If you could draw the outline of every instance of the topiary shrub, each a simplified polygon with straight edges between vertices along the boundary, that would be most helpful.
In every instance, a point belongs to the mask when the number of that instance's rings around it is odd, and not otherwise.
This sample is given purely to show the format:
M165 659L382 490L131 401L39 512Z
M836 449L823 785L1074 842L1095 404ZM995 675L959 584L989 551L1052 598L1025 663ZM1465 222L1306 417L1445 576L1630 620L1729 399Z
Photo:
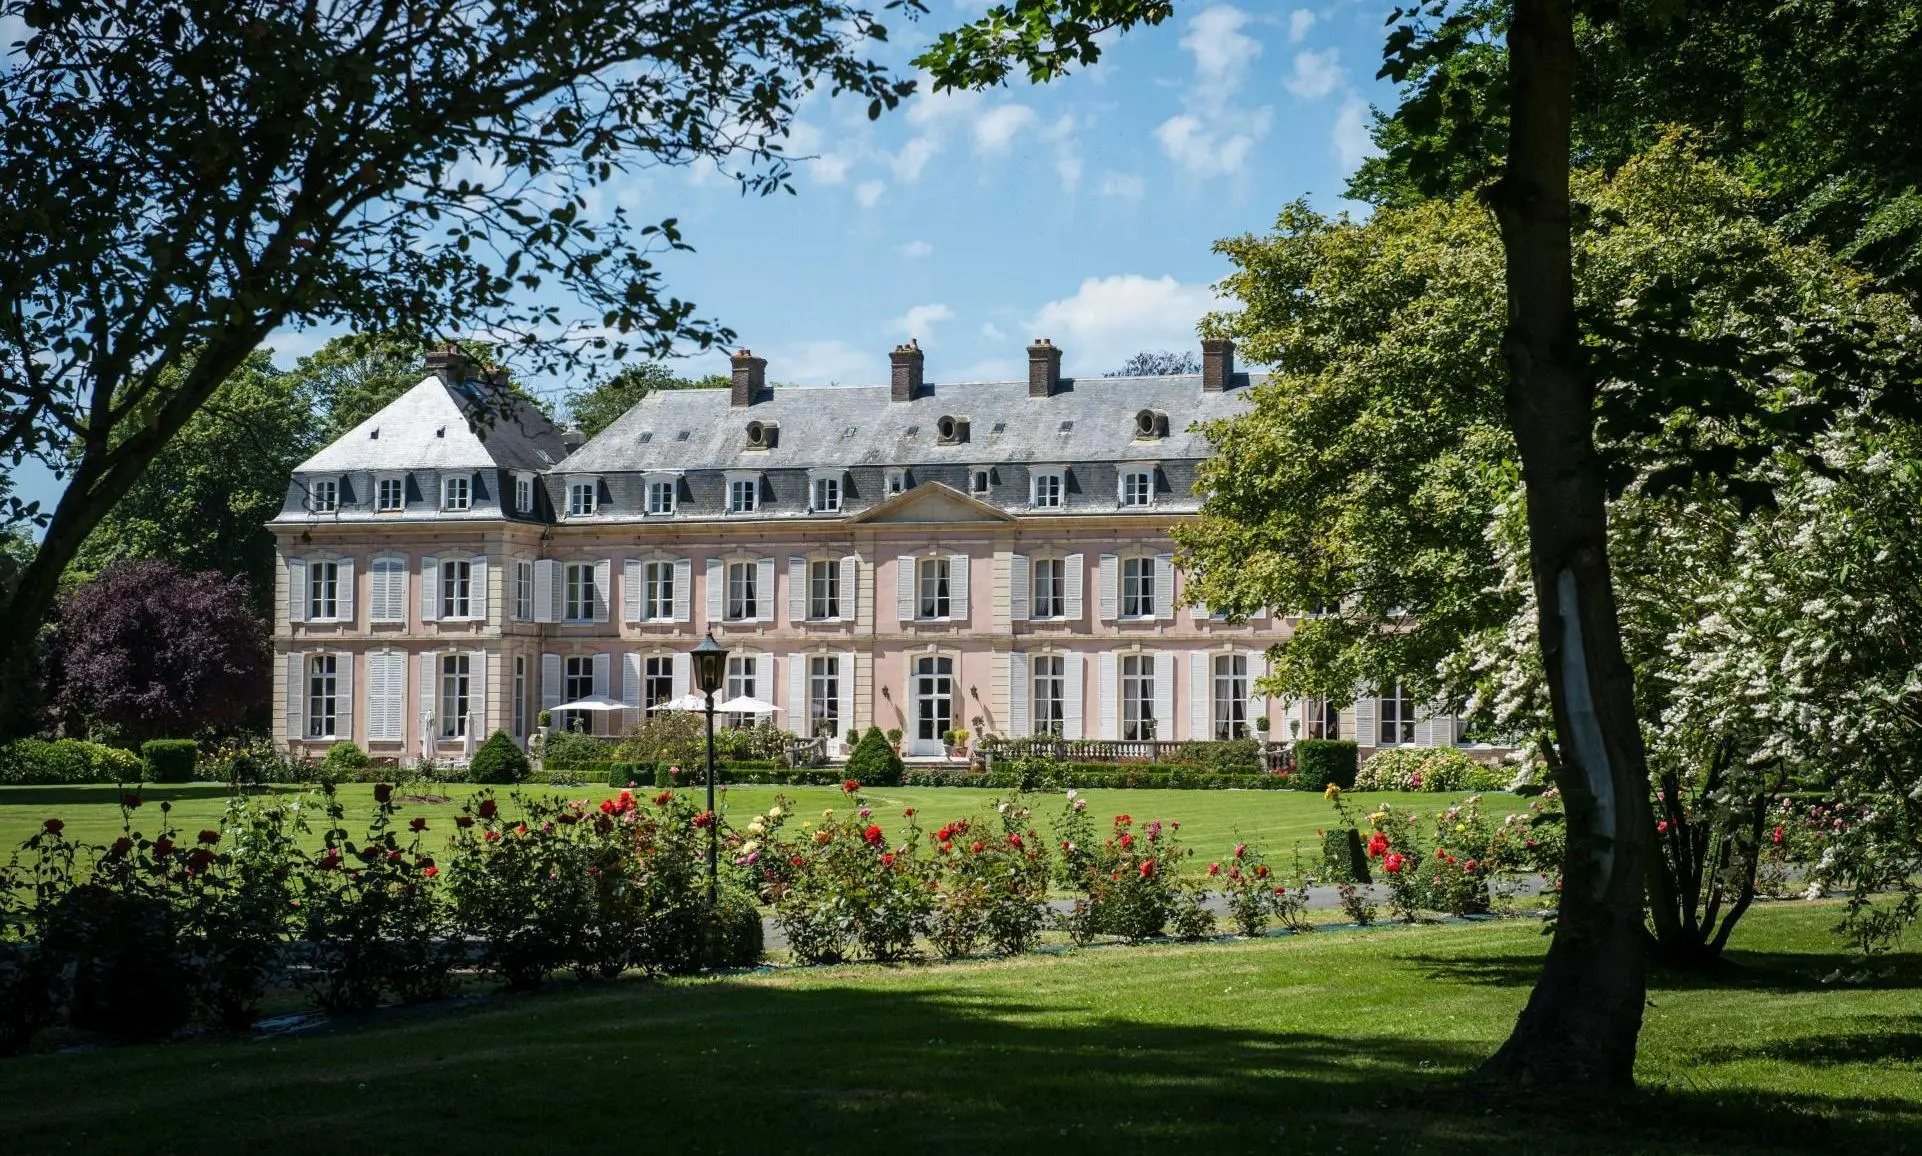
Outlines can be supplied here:
M320 770L323 777L335 780L353 781L372 766L372 759L352 741L341 741L332 745L322 761Z
M904 763L878 727L870 726L851 752L846 768L847 776L865 785L894 787L901 785Z
M514 784L527 779L531 768L527 756L503 730L496 729L477 750L469 762L470 779L475 783L498 784Z
M764 949L763 926L753 895L730 886L719 893L717 906L707 927L706 965L711 968L745 968L760 965Z
M1308 740L1298 740L1295 746L1297 769L1293 777L1298 788L1321 791L1331 782L1345 790L1354 788L1358 768L1358 744L1352 740Z
M198 759L198 743L190 739L154 739L142 744L142 754L148 780L158 783L182 783L192 781Z

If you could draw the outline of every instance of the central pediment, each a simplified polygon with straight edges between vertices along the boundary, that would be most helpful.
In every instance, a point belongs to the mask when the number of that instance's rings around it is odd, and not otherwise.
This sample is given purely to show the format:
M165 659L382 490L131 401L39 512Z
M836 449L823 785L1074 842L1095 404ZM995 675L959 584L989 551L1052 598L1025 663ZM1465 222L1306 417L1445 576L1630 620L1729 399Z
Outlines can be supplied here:
M946 524L1014 521L1013 517L997 507L974 498L939 482L931 482L913 487L878 504L856 516L853 522L873 524Z

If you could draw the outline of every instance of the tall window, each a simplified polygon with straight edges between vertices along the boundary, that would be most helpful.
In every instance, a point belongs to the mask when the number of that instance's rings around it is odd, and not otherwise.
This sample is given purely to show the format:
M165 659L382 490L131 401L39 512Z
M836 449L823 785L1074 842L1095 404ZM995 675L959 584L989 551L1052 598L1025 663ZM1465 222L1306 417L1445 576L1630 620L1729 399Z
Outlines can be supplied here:
M466 737L471 704L470 695L470 657L465 654L446 654L440 658L441 707L440 736L446 739Z
M1064 674L1065 658L1059 655L1042 654L1032 658L1032 726L1034 734L1061 737L1064 733L1065 678Z
M565 584L564 617L568 622L581 622L594 620L598 594L595 581L595 566L591 563L568 563L565 568Z
M1144 507L1152 504L1154 491L1152 471L1142 470L1130 470L1122 474L1121 497L1121 505L1131 507Z
M1325 698L1308 698L1305 704L1307 727L1306 738L1333 740L1340 738L1340 708Z
M1223 654L1212 658L1213 720L1213 737L1218 740L1247 738L1248 730L1246 710L1249 690L1248 673L1248 657L1244 654Z
M467 560L442 559L440 563L442 591L440 618L466 618L471 616L471 562Z
M309 738L331 738L336 734L337 714L337 657L333 655L316 655L308 662L308 722L307 733Z
M338 618L339 572L338 563L333 561L311 561L308 567L309 582L308 615L309 620L331 620Z
M642 707L645 714L651 715L673 697L673 659L669 656L657 656L644 659L642 690Z
M650 481L647 486L647 513L656 515L673 514L675 510L676 483L670 479Z
M1415 740L1415 710L1414 705L1405 687L1397 681L1389 694L1382 695L1379 701L1378 728L1379 745L1412 744Z
M726 569L727 590L724 618L731 620L753 620L759 618L759 593L757 589L758 563L751 561L729 562Z
M463 476L443 478L443 509L451 511L463 511L469 509L471 503L470 478Z
M568 511L570 516L579 516L592 515L596 510L597 484L591 481L571 483L568 488Z
M813 560L808 565L808 617L813 620L835 620L840 618L839 594L840 564L838 560Z
M807 701L810 736L839 736L841 727L840 710L840 679L842 674L838 656L813 656L808 659L808 696Z
M1149 557L1123 559L1121 578L1121 613L1124 618L1153 618L1156 614L1155 561Z
M984 496L990 492L991 484L991 472L987 469L975 469L970 472L970 492L977 496Z
M907 487L905 470L891 470L886 473L886 489L888 494L893 495L904 492Z
M311 507L314 512L334 512L338 506L338 482L331 480L313 482L310 490L311 500Z
M758 508L759 486L759 478L734 479L729 482L729 512L738 514L753 512Z
M1039 619L1065 617L1064 581L1066 565L1062 559L1034 559L1032 566L1031 605L1031 617Z
M821 477L813 479L812 494L812 510L816 512L838 512L841 507L841 480L837 477Z
M919 596L918 601L918 617L925 619L943 619L951 616L950 566L949 558L923 558L917 563Z
M516 475L516 506L519 511L530 514L534 508L534 482L531 475Z
M1058 508L1063 505L1064 477L1062 471L1049 471L1034 475L1033 481L1032 504L1035 508Z
M513 733L516 738L524 737L526 732L528 688L527 683L527 660L525 656L516 656L513 665Z
M378 512L391 512L402 511L405 503L403 478L380 478L376 484L376 507Z
M522 621L531 621L534 616L534 563L530 560L522 560L515 563L515 617Z
M725 699L757 697L758 655L730 655L727 662L725 684ZM738 713L728 716L727 725L739 728L753 725L758 719L753 714Z
M1155 660L1153 655L1126 655L1121 658L1122 708L1122 739L1134 741L1155 739L1157 722L1154 713L1154 672Z
M565 701L572 702L591 697L596 694L593 657L588 655L566 657L564 661L564 677ZM592 732L592 716L584 712L562 712L554 721L562 730Z
M667 561L652 561L644 564L641 616L643 620L658 621L671 620L674 616L674 563Z

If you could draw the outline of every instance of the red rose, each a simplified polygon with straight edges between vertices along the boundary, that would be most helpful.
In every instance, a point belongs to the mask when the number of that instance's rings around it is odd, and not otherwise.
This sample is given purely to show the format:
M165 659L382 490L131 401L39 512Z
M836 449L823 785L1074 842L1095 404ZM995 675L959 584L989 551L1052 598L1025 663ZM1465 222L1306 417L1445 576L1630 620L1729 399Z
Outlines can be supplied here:
M45 821L43 825L44 832L49 835L55 836L59 836L64 829L64 822L57 818L50 818Z
M401 862L404 858L403 854L397 850L392 850L387 853L387 859L391 862Z
M1390 852L1384 858L1383 862L1384 870L1390 874L1400 873L1405 859L1400 853Z
M1473 872L1477 870L1479 866L1479 861L1471 859L1465 865L1465 871Z
M157 856L164 856L170 854L174 845L172 838L164 836L154 841L152 848L153 853Z
M393 792L393 785L385 783L377 783L374 788L374 799L379 804L387 804L391 800Z
M220 836L218 830L208 829L204 829L197 835L197 841L202 844L212 845L218 842Z
M1220 863L1211 863L1208 868L1207 875L1214 876L1218 876L1220 872Z
M1021 837L1017 834L1010 834L1007 838L1009 845L1015 849L1022 849L1024 845Z
M428 878L434 878L439 874L439 870L437 866L429 864L422 871L423 875Z
M855 779L850 778L843 781L842 788L845 794L853 794L859 791L861 784Z
M214 859L213 853L203 848L196 848L186 856L186 867L190 872L197 873L205 869Z
M884 832L876 825L869 825L863 833L863 838L869 846L880 846L884 840Z
M884 866L892 866L895 860L895 855L891 852L882 854L881 861Z
M1268 866L1264 865L1258 865L1255 869L1255 874L1257 878L1266 879L1270 873Z
M411 819L409 826L411 831L418 833L427 830L427 821L425 817L418 816Z
M1277 895L1284 895L1286 891L1285 887L1279 886L1274 888L1274 893Z
M715 822L715 814L711 811L703 811L695 816L692 822L695 829L705 829L713 826Z
M1367 845L1367 854L1370 859L1379 858L1386 852L1389 846L1389 841L1385 833L1377 831L1371 837Z
M1123 834L1120 838L1120 845L1124 850L1131 847L1134 838L1129 834Z
M1245 853L1245 843L1238 843L1233 850L1233 857L1237 859L1243 858Z
M916 812L914 808L910 807L903 810L903 816L907 818L912 818Z
M1665 820L1657 823L1657 827L1656 828L1658 832L1666 832L1669 826L1669 822Z
M117 859L123 858L132 851L134 844L132 839L126 836L120 836L111 847L109 853L112 858Z
M981 842L977 841L971 844L971 851L977 853L981 852L983 849L983 845Z
M142 800L136 792L123 795L121 802L123 807L130 810L140 808Z
M500 831L490 829L483 832L483 839L486 841L497 841L500 837Z
M463 815L457 817L455 820L457 827L464 829L473 827L474 819L470 816Z
M1772 838L1772 843L1778 845L1782 844L1784 837L1784 828L1781 826L1777 826L1773 829Z
M493 819L498 813L498 804L493 798L484 799L478 804L477 813L483 819Z
M1140 866L1139 871L1142 877L1146 878L1150 877L1154 874L1155 866L1155 861L1151 859L1143 861Z
M611 799L600 802L599 809L603 814L611 814L615 811L615 803Z
M671 791L663 791L655 796L653 800L655 805L664 807L670 805L674 797Z
M791 858L790 863L792 867L799 868L805 866L805 861L803 857L796 855Z

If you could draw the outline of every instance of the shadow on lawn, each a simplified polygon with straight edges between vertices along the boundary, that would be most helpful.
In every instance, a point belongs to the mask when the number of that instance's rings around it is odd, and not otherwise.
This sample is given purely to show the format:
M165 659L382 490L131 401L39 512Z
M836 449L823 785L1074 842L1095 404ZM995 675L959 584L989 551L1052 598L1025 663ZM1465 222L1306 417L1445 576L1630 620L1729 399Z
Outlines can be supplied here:
M1718 964L1703 970L1656 967L1650 971L1649 991L1738 990L1785 994L1847 990L1922 990L1922 954L1910 952L1881 957L1866 972L1848 952L1774 952L1731 948ZM1461 983L1501 987L1532 988L1540 972L1540 961L1532 957L1482 957L1465 959L1431 955L1409 956L1409 962L1424 969L1429 978ZM1838 975L1852 976L1844 983Z
M223 799L235 794L231 784L214 782L174 784L133 783L116 786L112 784L19 786L0 789L0 804L45 807L78 806L114 806L121 792L137 792L144 803L191 800ZM273 784L246 787L244 793L250 796L299 792L302 788L292 785Z
M656 987L623 982L497 1000L448 1016L274 1042L122 1049L85 1056L41 1057L0 1065L0 1085L9 1085L11 1151L36 1152L83 1137L100 1152L142 1146L156 1118L206 1151L338 1152L345 1128L384 1151L430 1153L590 1151L849 1152L1235 1152L1278 1147L1301 1152L1771 1152L1873 1144L1886 1151L1922 1126L1917 1103L1750 1097L1672 1089L1568 1105L1549 1095L1497 1094L1466 1079L1486 1045L1356 1030L1324 1033L1153 1023L1078 1006L1072 991L1029 1002L960 984L930 993L849 980L793 986L737 981Z

